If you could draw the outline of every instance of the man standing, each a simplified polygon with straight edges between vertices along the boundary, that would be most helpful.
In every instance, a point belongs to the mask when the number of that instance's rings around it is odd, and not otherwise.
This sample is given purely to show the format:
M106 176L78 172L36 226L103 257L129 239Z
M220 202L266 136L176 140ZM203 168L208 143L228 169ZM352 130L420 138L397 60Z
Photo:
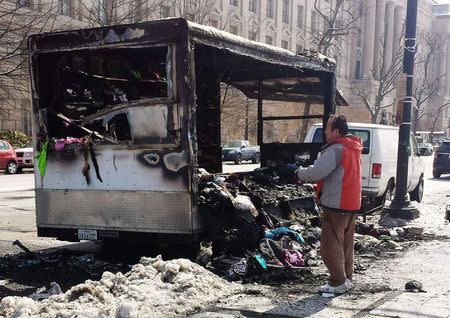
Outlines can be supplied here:
M352 285L354 236L356 213L360 210L362 185L361 174L362 167L361 154L363 147L360 137L348 135L348 126L347 121L343 114L329 119L325 132L327 144L320 157L310 166L306 168L300 167L297 171L298 179L308 181L318 181L318 197L322 210L322 228L320 253L329 273L328 283L320 288L320 292L333 294L346 292Z

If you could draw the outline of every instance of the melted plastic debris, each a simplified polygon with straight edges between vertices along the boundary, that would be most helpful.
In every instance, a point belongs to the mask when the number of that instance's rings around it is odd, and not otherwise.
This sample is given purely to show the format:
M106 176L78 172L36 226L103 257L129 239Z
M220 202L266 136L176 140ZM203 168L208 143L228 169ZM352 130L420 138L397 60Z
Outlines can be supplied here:
M134 265L127 274L104 272L101 279L97 281L88 280L81 284L75 286L63 294L53 296L40 302L27 297L4 297L0 303L0 317L122 317L173 317L186 314L201 309L209 303L238 291L242 288L236 284L228 282L210 272L204 268L186 259L177 259L169 261L165 261L159 256L155 258L142 257L138 264Z

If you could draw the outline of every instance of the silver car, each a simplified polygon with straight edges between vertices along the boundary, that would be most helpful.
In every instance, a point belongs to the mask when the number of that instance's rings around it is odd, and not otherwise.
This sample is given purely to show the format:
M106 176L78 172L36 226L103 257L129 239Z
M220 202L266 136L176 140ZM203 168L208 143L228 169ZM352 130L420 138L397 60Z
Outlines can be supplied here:
M34 168L34 151L32 146L32 142L30 142L21 148L19 148L15 150L17 155L18 163L18 173L20 173L21 172L23 168Z

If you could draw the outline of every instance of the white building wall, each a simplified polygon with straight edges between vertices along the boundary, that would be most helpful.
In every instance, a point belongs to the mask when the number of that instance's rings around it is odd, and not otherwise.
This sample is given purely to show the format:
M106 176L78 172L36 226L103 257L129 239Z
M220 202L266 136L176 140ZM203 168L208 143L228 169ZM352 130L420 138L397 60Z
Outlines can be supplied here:
M356 24L357 28L350 31L349 35L341 39L340 55L336 57L339 64L337 68L338 82L338 87L344 90L344 95L352 104L348 111L359 120L369 121L369 117L361 102L352 96L351 87L360 80L356 75L371 77L371 71L376 64L380 49L378 37L387 31L389 41L385 54L393 56L400 44L399 35L405 18L406 0L349 0L357 12L361 6L363 15ZM238 6L231 5L234 0L204 0L212 3L208 19L206 23L238 34L247 38L252 34L256 35L256 41L267 42L270 38L277 47L287 44L287 48L295 52L298 48L315 49L310 36L312 21L314 15L319 19L319 15L314 13L314 0L289 0L289 24L283 23L283 0L262 0L257 0L257 13L249 12L249 0L237 0ZM108 9L107 0L28 0L30 9L43 11L49 9L61 12L61 4L65 1L70 6L69 15L57 19L68 24L72 19L84 21L80 24L76 20L74 26L95 25L92 21L88 22L89 14L86 12L103 1ZM432 11L433 0L419 1L418 20L418 32L433 32L450 34L448 19L442 18L438 22ZM168 13L160 7L154 8L155 0L134 0L143 2L143 20L165 17ZM442 52L436 62L435 71L441 73L446 69L446 74L450 74L450 63L447 58L450 54L450 43ZM129 15L129 0L114 0L121 5L112 16L126 24L131 21L123 21L123 17ZM166 0L161 2L164 7L170 8L170 15L178 16L181 0ZM441 99L449 98L450 92L450 75L442 83ZM303 6L303 25L300 29L297 25L298 13L298 6ZM267 17L267 6L269 1L273 1L274 5L273 18ZM335 0L319 0L318 5L323 8L332 4ZM446 111L442 120L444 127L449 121L449 117L444 118L450 111ZM391 102L395 97L395 91L386 100ZM393 107L389 112L394 113ZM319 29L323 27L319 22ZM439 24L439 28L433 27Z

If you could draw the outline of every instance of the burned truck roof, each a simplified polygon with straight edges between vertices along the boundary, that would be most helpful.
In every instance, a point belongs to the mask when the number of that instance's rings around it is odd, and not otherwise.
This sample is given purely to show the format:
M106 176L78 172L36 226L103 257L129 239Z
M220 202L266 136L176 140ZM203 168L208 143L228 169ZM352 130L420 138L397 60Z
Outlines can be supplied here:
M37 34L30 36L30 49L39 51L90 48L102 45L136 42L148 42L175 41L191 35L195 41L219 48L261 59L273 63L323 71L334 72L335 61L319 53L312 52L300 54L281 48L247 39L209 26L205 26L180 18L171 18L140 23L83 29Z
M200 25L181 18L171 18L134 24L111 26L32 35L29 41L30 54L50 52L107 48L117 48L136 45L160 45L164 43L183 43L194 42L196 47L209 48L211 53L226 61L219 72L226 73L233 67L235 72L230 72L223 81L236 87L248 97L254 99L258 98L259 86L259 79L264 79L262 86L264 92L262 98L270 100L307 102L323 102L323 92L325 83L319 77L334 75L335 65L334 60L318 53L311 53L297 54L288 50L247 39L212 27ZM348 105L338 91L336 95L336 105ZM277 81L266 81L268 74ZM298 82L293 86L293 80Z

